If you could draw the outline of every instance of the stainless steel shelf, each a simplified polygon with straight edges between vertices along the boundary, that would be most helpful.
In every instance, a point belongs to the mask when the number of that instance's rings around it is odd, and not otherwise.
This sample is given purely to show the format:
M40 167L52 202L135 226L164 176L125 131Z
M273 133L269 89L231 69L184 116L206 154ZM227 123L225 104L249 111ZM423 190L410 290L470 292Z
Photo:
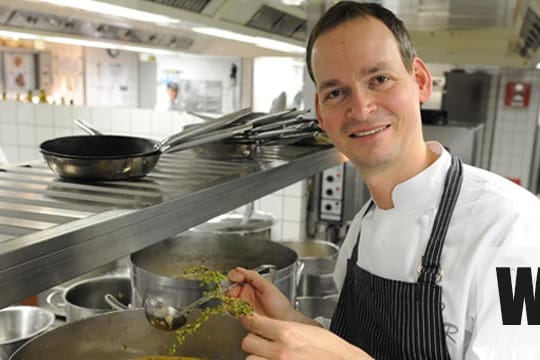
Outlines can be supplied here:
M56 180L44 163L39 161L0 169L0 303L0 308L11 304L103 265L186 230L211 218L345 161L345 157L333 148L322 147L279 146L266 148L253 159L242 161L210 160L197 158L191 151L163 155L157 167L146 177L140 180L89 184L73 183Z

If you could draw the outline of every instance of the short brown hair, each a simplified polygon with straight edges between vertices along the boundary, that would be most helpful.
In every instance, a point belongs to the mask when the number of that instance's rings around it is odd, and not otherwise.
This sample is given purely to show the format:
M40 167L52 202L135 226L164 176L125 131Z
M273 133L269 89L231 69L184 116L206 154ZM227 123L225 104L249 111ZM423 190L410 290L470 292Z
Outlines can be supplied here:
M307 44L306 55L306 63L309 75L315 83L315 79L311 62L314 43L320 35L352 19L359 18L373 17L381 21L387 26L394 36L398 44L402 60L407 70L412 73L412 65L413 61L416 56L416 51L410 39L409 34L402 21L398 18L389 10L376 3L360 3L352 1L342 1L337 3L325 12L317 22L312 30Z

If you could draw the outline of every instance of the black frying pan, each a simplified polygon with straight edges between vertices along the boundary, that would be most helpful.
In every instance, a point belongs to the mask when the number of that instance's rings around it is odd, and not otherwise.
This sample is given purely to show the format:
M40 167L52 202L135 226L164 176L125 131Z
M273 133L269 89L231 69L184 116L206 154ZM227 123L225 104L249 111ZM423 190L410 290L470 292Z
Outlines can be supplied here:
M122 180L143 177L155 167L162 153L182 150L190 146L231 136L238 132L245 131L246 128L241 126L223 131L213 131L224 127L242 118L249 113L249 109L242 110L229 114L210 122L179 133L161 141L129 136L101 135L86 135L62 137L43 142L40 146L40 150L52 171L59 177L66 180L85 181L97 181ZM210 136L203 136L206 132Z

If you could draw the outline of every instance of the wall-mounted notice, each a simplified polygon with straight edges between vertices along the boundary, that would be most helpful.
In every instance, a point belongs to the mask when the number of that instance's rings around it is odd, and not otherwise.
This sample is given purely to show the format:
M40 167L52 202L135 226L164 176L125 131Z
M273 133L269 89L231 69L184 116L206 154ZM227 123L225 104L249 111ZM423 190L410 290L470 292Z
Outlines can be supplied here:
M34 54L18 52L7 52L3 54L4 56L4 73L6 90L13 91L23 91L36 89L35 57Z

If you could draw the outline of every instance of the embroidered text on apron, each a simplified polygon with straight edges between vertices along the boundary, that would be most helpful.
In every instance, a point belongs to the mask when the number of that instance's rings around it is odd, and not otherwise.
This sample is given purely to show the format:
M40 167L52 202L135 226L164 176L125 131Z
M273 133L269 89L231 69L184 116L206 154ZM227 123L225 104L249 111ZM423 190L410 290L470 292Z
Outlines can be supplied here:
M413 360L450 359L445 338L441 300L442 288L436 284L439 274L439 264L443 246L449 224L462 183L462 167L460 158L452 156L452 162L447 174L442 197L432 230L422 261L418 281L414 283L392 280L376 276L357 266L357 257L360 234L351 256L347 263L347 272L338 303L330 327L331 331L367 352L377 360L391 360L408 359ZM365 213L373 206L372 201Z

